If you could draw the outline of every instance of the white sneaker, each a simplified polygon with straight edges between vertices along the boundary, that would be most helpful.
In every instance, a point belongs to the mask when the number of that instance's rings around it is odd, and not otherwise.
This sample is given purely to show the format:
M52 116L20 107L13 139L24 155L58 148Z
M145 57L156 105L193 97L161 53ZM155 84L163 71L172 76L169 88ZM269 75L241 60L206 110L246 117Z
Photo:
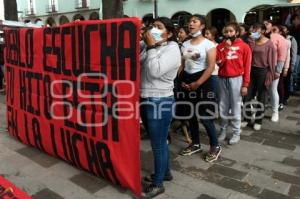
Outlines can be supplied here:
M279 120L279 114L277 113L273 113L271 119L272 122L278 122Z
M232 138L229 140L229 144L232 145L237 144L240 140L240 135L233 134Z
M241 128L243 128L247 127L248 123L247 121L242 121L241 124Z
M225 140L227 136L226 134L226 130L221 130L221 133L218 138L218 142L221 142Z
M257 123L255 123L253 127L255 131L257 131L261 130L262 125Z

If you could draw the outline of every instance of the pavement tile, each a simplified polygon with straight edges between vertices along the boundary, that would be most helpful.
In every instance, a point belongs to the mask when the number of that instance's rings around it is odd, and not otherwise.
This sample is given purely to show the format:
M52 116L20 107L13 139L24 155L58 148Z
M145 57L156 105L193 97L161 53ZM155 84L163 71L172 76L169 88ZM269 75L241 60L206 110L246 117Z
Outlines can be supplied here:
M222 157L220 156L217 161L214 162L216 163L224 166L231 167L238 162L235 160L230 159L225 157Z
M288 120L289 120L298 121L296 122L300 121L300 117L289 116L285 118Z
M215 165L217 164L214 165L207 169L208 172L217 173L221 175L229 177L234 179L241 180L248 174L245 172L240 171L238 170L223 166L219 165Z
M261 137L256 137L252 135L251 136L241 135L241 140L244 140L250 142L259 143L261 143L266 139Z
M258 195L258 198L261 199L291 199L291 197L283 194L272 191L265 189Z
M54 192L47 188L44 189L38 192L31 197L34 199L64 199L63 197Z
M79 169L62 161L61 161L57 164L56 164L49 168L48 169L49 172L54 173L52 174L61 178L68 179L82 172L83 171Z
M300 176L300 168L298 168L294 173L299 176Z
M290 187L290 183L283 182L279 180L275 179L274 179L270 176L268 176L264 174L251 172L252 173L249 173L243 181L248 183L251 185L256 185L256 186L265 188L269 190L285 194L289 193L288 192Z
M296 167L300 167L300 160L291 158L289 157L288 157L284 159L283 162L283 163L287 165Z
M289 191L289 195L295 197L300 197L300 186L292 185L291 186Z
M261 188L254 185L250 185L249 183L243 182L233 179L226 177L225 177L217 184L225 188L232 189L232 190L247 194L248 195L253 196L257 196L259 193L261 189Z
M49 155L33 147L24 147L24 148L17 150L17 152L26 157L30 159L36 163L46 168L48 168L60 162L60 160Z
M102 179L92 175L85 172L81 172L81 173L74 176L70 178L70 181L77 185L81 187L90 193L94 194L95 193L101 189L105 187L109 184L108 182Z
M285 143L281 143L278 141L269 140L265 140L263 143L263 145L265 145L272 146L272 147L284 149L293 151L294 150L296 149L296 146L289 144Z
M288 106L297 107L300 105L300 100L296 99L291 99L290 101L289 99Z
M119 198L126 199L134 199L135 197L130 192L120 188L115 188L111 186L106 186L94 194L95 197L101 199L121 199Z
M300 111L296 110L297 111L293 111L293 113L300 114Z
M22 155L26 157L31 158L35 156L37 156L41 154L41 151L33 147L26 146L20 149L15 151Z
M211 197L211 196L205 194L201 194L198 198L197 196L197 199L217 199L215 197Z
M300 177L287 174L275 171L274 172L272 177L275 179L281 180L281 181L297 185L300 185Z

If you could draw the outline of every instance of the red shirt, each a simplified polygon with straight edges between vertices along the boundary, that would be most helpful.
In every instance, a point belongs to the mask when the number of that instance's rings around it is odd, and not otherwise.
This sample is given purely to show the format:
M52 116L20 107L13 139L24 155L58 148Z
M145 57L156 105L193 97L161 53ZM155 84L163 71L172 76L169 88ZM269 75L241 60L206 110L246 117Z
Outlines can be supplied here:
M217 63L219 66L219 76L222 77L232 77L243 76L243 87L247 87L249 86L250 78L250 71L252 56L251 50L249 46L244 42L240 39L236 39L230 47L224 40L221 44L220 43L217 47Z

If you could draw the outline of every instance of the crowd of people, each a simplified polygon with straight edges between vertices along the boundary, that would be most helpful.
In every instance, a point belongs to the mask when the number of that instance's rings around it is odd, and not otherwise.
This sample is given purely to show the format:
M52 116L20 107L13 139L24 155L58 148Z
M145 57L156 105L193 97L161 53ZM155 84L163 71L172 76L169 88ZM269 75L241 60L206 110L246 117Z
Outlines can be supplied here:
M144 181L148 183L143 192L145 198L152 198L164 192L163 181L173 180L170 168L168 141L168 133L172 120L179 120L183 128L190 131L192 142L178 153L184 156L202 152L199 134L199 120L202 124L209 138L210 150L203 156L205 161L210 162L217 160L221 152L220 143L226 141L231 145L237 144L240 140L241 131L242 127L251 126L256 132L262 129L266 104L269 100L272 108L271 122L279 122L279 113L288 102L289 96L296 91L300 70L300 14L294 14L291 18L292 27L274 23L270 20L266 20L262 23L256 23L250 26L233 22L226 24L221 33L214 27L207 27L205 17L198 14L193 14L185 26L175 28L171 20L165 17L160 17L154 20L151 26L143 27L141 33L141 118L146 131L149 136L154 157L154 174L144 177ZM220 130L215 127L215 119L220 118Z

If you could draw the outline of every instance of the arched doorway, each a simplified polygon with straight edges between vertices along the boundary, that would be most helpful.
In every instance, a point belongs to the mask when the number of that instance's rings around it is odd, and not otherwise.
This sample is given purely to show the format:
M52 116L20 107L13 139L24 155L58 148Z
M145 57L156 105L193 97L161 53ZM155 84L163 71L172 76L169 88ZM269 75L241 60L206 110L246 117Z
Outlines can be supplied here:
M213 26L217 28L219 33L221 33L223 28L224 27L226 23L236 21L236 18L234 14L229 10L222 8L217 8L219 9L215 9L209 12L206 17L207 19L207 26Z
M154 19L153 14L149 13L149 14L144 15L142 19L143 24L146 26L148 26L152 24Z
M175 25L179 25L177 26L181 27L187 24L188 22L188 20L191 15L191 13L185 11L181 11L176 13L171 17L171 19Z
M69 19L65 16L64 15L60 17L59 21L60 25L62 25L68 23L69 23Z
M80 14L76 14L75 16L74 14L73 21L74 21L81 20L79 21L83 21L86 19Z
M267 16L265 16L265 11L271 7L271 5L269 5L263 4L265 5L261 5L255 6L256 7L250 9L246 14L244 19L244 23L250 26L257 22L262 22L265 18L266 20Z
M56 25L56 24L55 20L51 17L49 17L48 19L47 17L46 24L46 25L52 27Z
M90 14L89 19L92 20L99 20L99 13L98 12L94 12Z

